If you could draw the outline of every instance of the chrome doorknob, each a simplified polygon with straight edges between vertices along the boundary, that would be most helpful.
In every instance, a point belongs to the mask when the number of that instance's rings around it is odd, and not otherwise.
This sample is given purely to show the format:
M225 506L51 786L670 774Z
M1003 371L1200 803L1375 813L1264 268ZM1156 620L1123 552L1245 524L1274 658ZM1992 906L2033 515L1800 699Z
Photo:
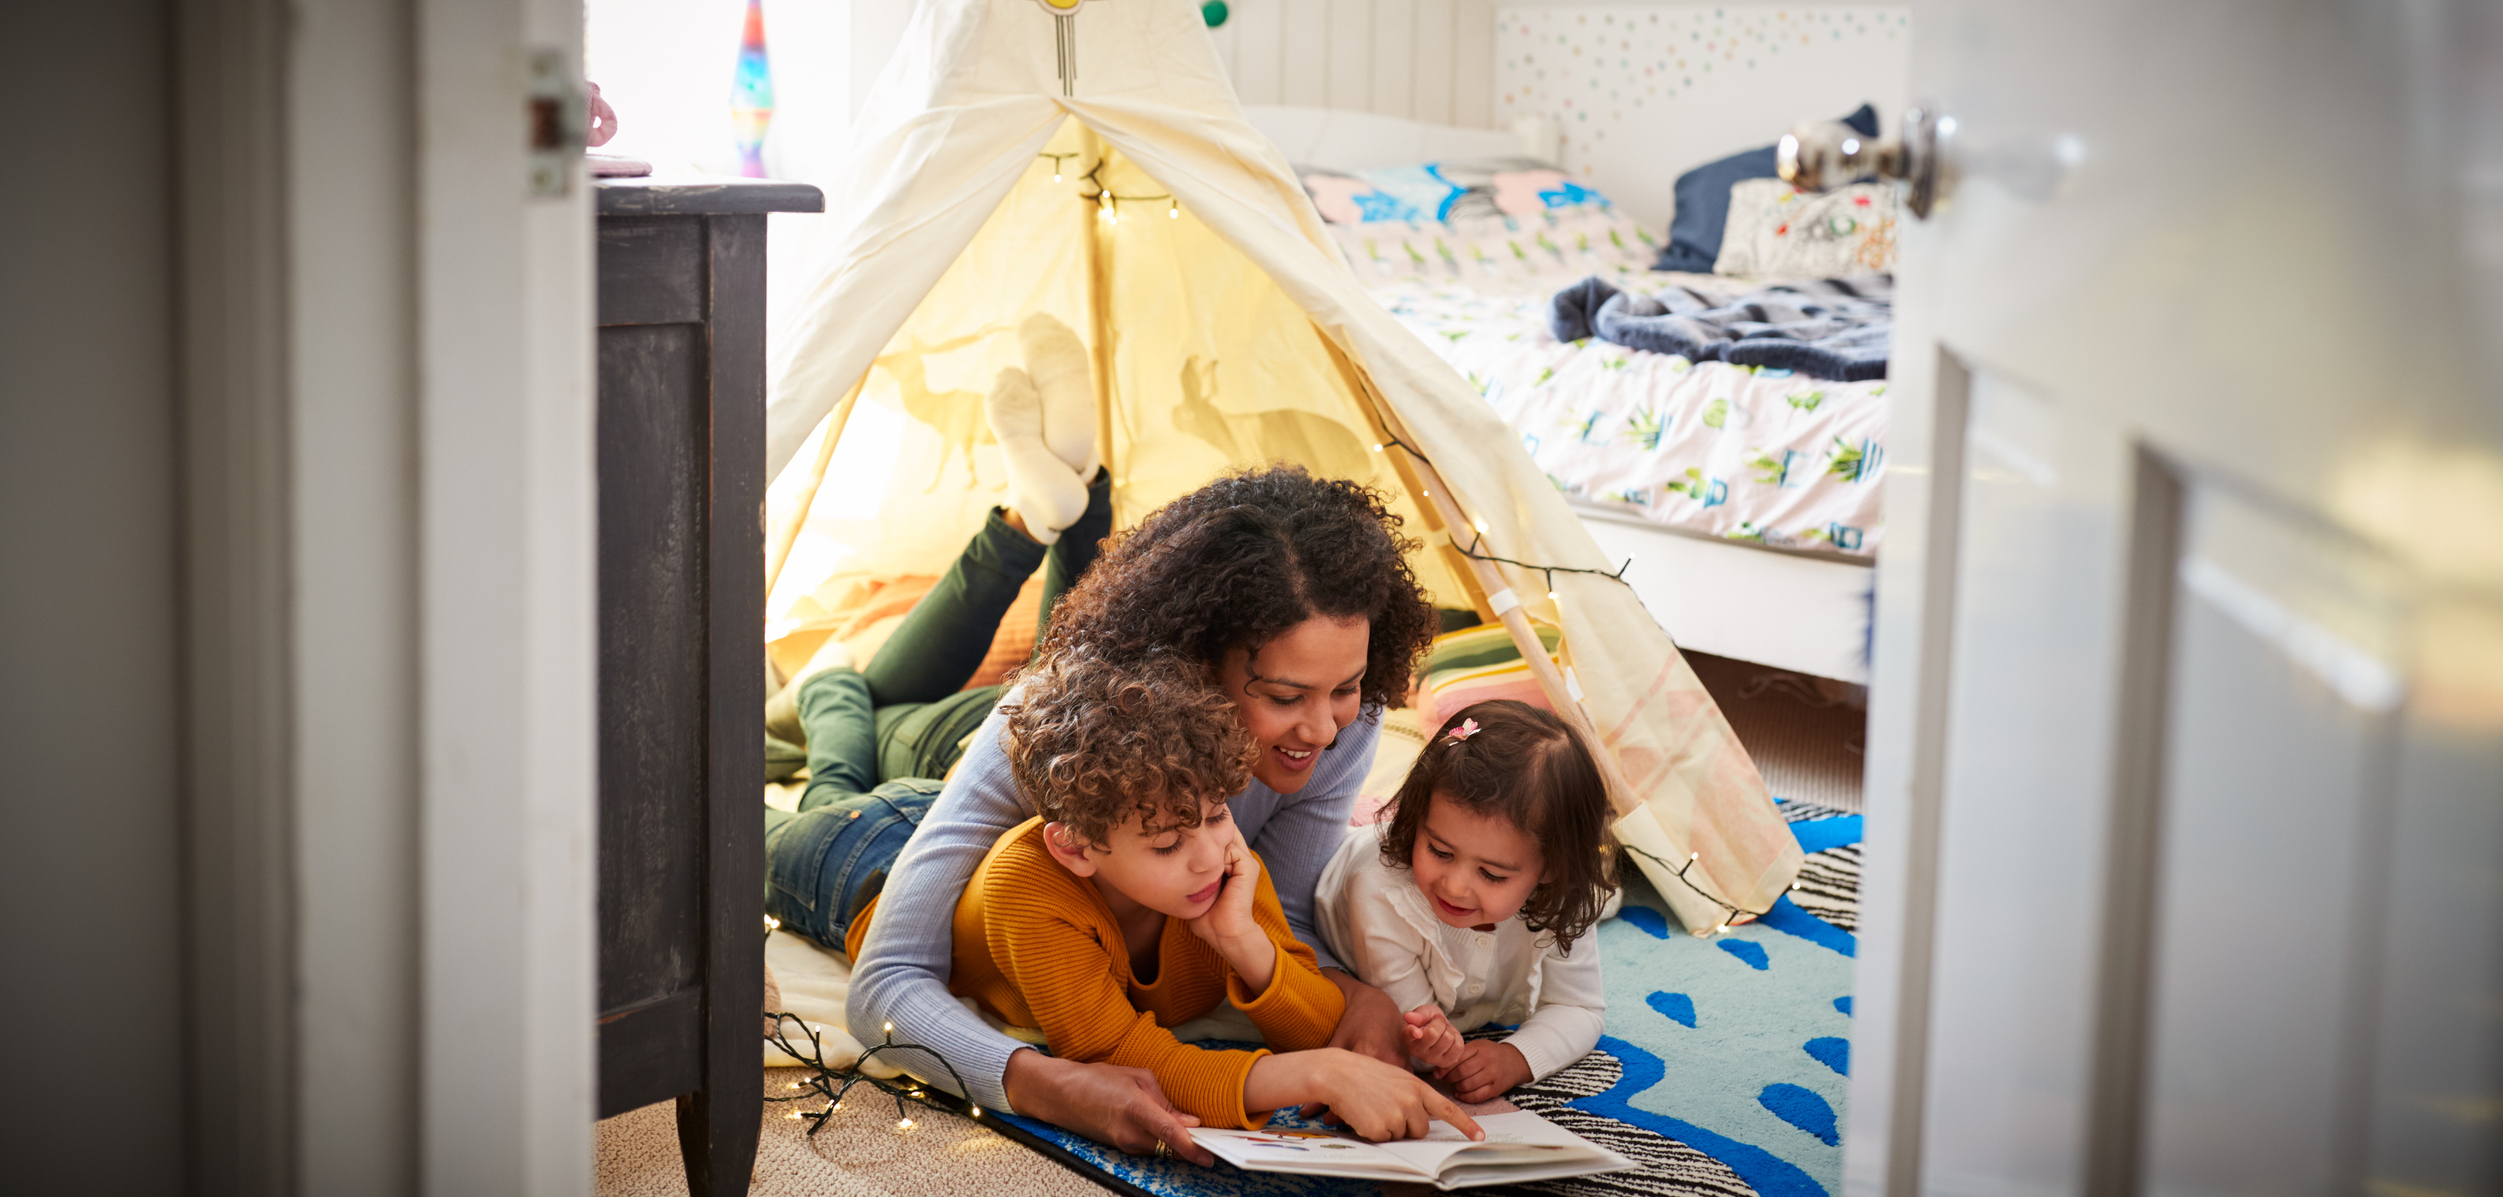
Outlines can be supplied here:
M1922 108L1907 109L1898 138L1870 138L1839 122L1816 122L1798 125L1777 144L1777 171L1782 179L1803 190L1823 190L1870 178L1898 179L1910 184L1904 205L1917 218L1926 218L1947 196L1956 178L1950 161L1957 122Z

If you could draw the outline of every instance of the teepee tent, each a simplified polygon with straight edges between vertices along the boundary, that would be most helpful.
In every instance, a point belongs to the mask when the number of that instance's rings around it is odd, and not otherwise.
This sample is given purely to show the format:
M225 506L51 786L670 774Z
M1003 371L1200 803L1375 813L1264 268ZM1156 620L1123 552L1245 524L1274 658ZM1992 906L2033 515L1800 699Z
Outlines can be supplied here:
M1000 368L1019 363L1017 324L1033 311L1054 314L1089 343L1099 398L1099 427L1121 527L1229 467L1281 460L1384 487L1425 545L1417 573L1444 606L1469 607L1536 647L1533 618L1562 630L1563 671L1542 651L1525 652L1556 708L1604 747L1620 840L1687 927L1700 934L1768 909L1793 881L1802 858L1751 763L1698 679L1627 587L1600 574L1609 564L1549 482L1471 386L1364 295L1282 155L1246 122L1194 5L1181 0L924 0L856 128L857 154L828 206L838 237L779 337L769 411L770 637L800 640L878 579L938 573L1002 495L1006 476L983 421L981 398Z

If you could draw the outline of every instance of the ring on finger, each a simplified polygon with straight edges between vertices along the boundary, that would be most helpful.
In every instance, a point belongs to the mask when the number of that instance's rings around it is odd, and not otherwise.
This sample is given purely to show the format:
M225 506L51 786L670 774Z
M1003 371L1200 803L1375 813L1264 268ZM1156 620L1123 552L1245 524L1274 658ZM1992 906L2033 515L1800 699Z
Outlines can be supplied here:
M1157 1139L1153 1145L1152 1154L1159 1158L1171 1158L1173 1154L1171 1147L1162 1139Z

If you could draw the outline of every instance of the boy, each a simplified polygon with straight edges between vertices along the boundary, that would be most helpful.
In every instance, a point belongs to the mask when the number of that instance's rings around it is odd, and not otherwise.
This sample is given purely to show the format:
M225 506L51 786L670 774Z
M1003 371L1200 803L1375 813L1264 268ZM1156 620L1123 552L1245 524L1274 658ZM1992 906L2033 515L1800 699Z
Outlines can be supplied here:
M1059 1057L1148 1069L1186 1120L1213 1127L1254 1128L1281 1106L1320 1102L1369 1139L1422 1135L1437 1116L1475 1135L1477 1129L1452 1103L1403 1069L1326 1045L1345 1005L1339 989L1319 973L1312 950L1294 938L1263 866L1231 824L1224 798L1247 785L1255 751L1230 702L1208 685L1204 669L1172 657L1124 668L1088 656L1066 656L1030 666L1003 707L1012 775L1041 815L1002 834L970 880L955 910L950 989L1012 1026L1039 1028ZM1243 1010L1280 1053L1200 1049L1180 1042L1166 1029L1206 1013L1223 999ZM856 953L876 912L874 901L849 929L846 948Z

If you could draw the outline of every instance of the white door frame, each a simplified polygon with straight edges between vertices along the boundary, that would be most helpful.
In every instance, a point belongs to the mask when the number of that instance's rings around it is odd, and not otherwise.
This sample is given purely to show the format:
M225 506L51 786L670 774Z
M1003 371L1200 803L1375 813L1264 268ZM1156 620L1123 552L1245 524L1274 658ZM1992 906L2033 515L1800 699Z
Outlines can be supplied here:
M591 209L581 179L559 199L531 195L527 67L535 50L579 61L579 0L212 0L179 8L186 482L188 830L193 1175L207 1188L273 1192L589 1193L595 1081L595 533Z

